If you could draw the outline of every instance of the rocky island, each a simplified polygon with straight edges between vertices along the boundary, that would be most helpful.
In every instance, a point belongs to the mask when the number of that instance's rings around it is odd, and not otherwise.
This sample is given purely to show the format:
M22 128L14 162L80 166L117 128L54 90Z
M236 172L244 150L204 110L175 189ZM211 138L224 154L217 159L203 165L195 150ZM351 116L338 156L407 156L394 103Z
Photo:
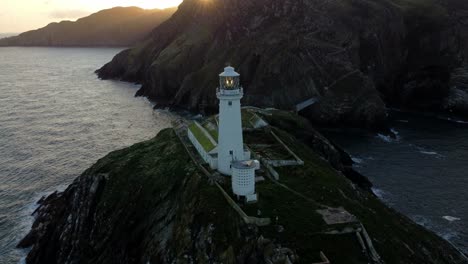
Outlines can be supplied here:
M271 142L271 130L305 162L303 166L276 168L279 178L274 178L267 170L263 171L264 180L256 184L260 200L255 204L239 204L237 210L218 186L230 190L224 177L205 175L206 166L198 163L181 135L180 125L161 131L155 138L109 154L83 173L64 191L41 199L32 230L18 246L32 248L27 258L27 263L348 263L468 263L467 258L446 241L383 204L369 189L368 182L349 173L349 158L315 130L309 121L290 112L249 108L242 111L244 121L254 114L268 124L259 128L244 126L245 143L260 156L284 155L281 148ZM247 222L242 213L254 218L268 218L266 223ZM207 125L212 119L207 118L202 124Z

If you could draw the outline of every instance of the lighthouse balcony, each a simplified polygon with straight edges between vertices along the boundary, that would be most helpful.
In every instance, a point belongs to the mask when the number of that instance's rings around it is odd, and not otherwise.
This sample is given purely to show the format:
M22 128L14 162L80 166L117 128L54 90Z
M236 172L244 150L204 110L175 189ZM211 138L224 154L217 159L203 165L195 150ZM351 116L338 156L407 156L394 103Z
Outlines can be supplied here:
M243 88L235 89L223 89L217 88L217 93L218 97L221 96L234 96L243 95Z

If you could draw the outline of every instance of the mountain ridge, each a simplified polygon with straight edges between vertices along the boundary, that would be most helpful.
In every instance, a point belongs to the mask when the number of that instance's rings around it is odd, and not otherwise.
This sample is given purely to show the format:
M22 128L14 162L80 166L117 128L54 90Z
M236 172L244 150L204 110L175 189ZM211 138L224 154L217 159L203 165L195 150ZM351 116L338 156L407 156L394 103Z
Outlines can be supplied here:
M85 17L72 21L66 20L58 22L53 22L42 28L25 32L17 36L9 37L0 40L0 46L107 46L130 46L144 39L151 31L155 27L170 17L178 8L156 9L144 9L137 7L115 7L108 9L102 10Z

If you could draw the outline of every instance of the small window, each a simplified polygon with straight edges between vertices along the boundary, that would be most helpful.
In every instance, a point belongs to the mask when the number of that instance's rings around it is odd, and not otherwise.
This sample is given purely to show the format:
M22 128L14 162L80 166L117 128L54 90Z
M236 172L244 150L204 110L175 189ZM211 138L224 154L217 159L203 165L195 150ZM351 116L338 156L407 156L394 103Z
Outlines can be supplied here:
M229 101L228 104L230 106L232 106L232 101Z

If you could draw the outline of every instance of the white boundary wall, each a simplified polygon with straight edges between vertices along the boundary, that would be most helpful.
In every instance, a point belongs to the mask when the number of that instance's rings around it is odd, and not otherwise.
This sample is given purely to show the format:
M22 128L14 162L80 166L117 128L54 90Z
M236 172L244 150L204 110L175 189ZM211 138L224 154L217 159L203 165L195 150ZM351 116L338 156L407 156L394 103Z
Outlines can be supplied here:
M205 162L209 164L212 169L217 169L218 158L213 158L210 154L206 152L202 145L201 145L193 134L190 130L191 129L187 129L187 133L188 137L192 144Z

